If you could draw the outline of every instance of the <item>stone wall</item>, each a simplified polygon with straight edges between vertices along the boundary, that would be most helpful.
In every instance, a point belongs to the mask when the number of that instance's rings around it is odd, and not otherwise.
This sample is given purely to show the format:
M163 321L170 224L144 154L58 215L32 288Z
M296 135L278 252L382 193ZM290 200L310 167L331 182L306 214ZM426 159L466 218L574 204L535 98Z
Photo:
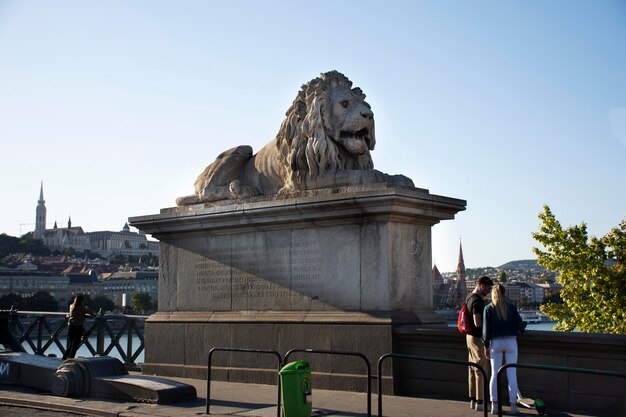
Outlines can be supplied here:
M220 313L216 314L195 313L163 314L153 315L146 324L146 347L146 361L142 366L142 372L150 374L206 379L208 354L210 349L216 347L244 348L277 351L283 356L291 349L311 349L329 351L350 351L363 353L371 363L372 373L376 373L376 361L382 354L393 350L392 321L399 319L387 315L377 316L359 313L337 313L321 312L284 314L279 312L251 313L245 314ZM351 391L366 391L366 367L362 359L338 355L295 353L288 360L308 360L315 373L315 387L322 389L331 389ZM221 381L275 384L277 379L277 359L274 355L234 352L215 352L212 362L212 379ZM383 370L386 392L392 392L391 362Z
M518 369L518 381L520 390L525 396L544 400L549 409L583 412L598 416L626 416L626 380L613 377L528 369ZM519 354L518 363L605 370L626 374L626 336L536 331L529 331L518 338ZM395 392L400 395L467 400L467 367L459 365L451 365L420 361L394 360L394 378ZM465 338L455 328L400 326L394 330L394 341L397 353L420 356L453 359L467 361Z

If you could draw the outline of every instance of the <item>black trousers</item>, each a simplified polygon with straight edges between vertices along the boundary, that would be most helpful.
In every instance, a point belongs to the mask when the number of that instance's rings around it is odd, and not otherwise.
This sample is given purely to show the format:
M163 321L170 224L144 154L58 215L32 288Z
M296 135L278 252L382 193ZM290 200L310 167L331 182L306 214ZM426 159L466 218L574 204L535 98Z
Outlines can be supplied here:
M63 357L64 360L70 358L74 358L79 348L82 341L82 337L85 331L83 325L69 325L68 334L68 345Z

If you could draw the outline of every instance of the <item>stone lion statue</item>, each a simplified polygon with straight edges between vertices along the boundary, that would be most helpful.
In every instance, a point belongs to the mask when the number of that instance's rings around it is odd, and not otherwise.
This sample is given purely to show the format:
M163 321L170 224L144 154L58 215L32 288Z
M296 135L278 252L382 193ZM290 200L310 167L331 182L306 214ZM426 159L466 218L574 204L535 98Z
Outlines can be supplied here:
M229 199L240 199L258 195L289 194L304 190L384 182L396 185L414 186L409 178L399 175L392 176L374 170L370 152L376 145L373 113L360 88L352 88L352 82L338 71L329 71L303 85L289 109L276 137L254 155L251 146L238 146L222 153L196 178L194 195L177 198L177 205L185 205Z

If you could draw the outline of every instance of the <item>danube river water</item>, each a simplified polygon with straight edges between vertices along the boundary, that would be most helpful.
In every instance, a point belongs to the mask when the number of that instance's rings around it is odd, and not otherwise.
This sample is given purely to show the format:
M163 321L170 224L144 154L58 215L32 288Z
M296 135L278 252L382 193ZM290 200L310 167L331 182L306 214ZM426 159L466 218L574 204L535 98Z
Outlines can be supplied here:
M62 354L59 348L54 343L45 351L45 355L53 355L60 358ZM91 357L92 355L88 348L83 344L79 349L76 356L79 357ZM133 352L136 352L141 343L138 337L134 335L132 341L132 346ZM119 344L125 351L127 344L127 335L122 335L120 338ZM122 357L117 349L115 347L109 354L109 356L115 357L123 361ZM138 356L134 363L139 364L144 362L144 350ZM90 344L95 347L97 343L97 339L95 335L89 338ZM25 341L23 345L29 354L34 352ZM110 342L109 337L105 337L105 348L109 346ZM62 344L66 343L65 336L60 339Z
M526 330L547 331L552 331L554 326L556 325L556 322L542 322L540 323L529 323L526 328ZM451 327L456 327L458 323L454 322L448 322L448 326Z
M529 330L550 331L552 331L554 327L556 324L556 322L543 322L539 323L530 323L528 324L526 329Z

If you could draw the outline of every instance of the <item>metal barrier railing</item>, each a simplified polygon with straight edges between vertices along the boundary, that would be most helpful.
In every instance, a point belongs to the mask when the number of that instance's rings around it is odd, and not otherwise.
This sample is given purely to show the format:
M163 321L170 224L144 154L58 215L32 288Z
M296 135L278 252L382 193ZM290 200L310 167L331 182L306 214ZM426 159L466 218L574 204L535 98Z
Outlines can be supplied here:
M450 359L437 358L433 358L417 356L392 353L388 353L380 357L378 361L377 373L378 375L378 417L383 417L382 406L382 364L385 359L392 357L403 359L416 360L441 363L453 364L476 367L480 371L483 377L483 388L484 392L483 411L484 417L487 417L487 412L488 384L485 370L480 366L475 363Z
M105 315L101 312L94 317L94 322L90 327L86 327L83 342L92 355L108 356L115 347L126 367L136 367L135 361L144 349L144 337L138 326L139 321L137 316L118 315ZM115 333L110 326L110 322L116 320L123 321L122 327ZM138 348L133 352L133 333L138 337L140 344ZM89 341L89 336L95 331L97 337L96 348ZM126 351L120 344L121 337L126 333L127 338ZM109 335L109 344L105 348L105 336ZM145 321L145 316L141 318Z
M371 365L369 361L365 355L359 352L351 352L339 351L325 350L303 349L290 349L285 355L284 361L286 363L289 356L293 353L299 352L302 353L327 354L335 355L352 356L360 357L365 362L367 369L367 416L371 417Z
M115 348L127 368L134 369L140 368L134 363L144 350L144 338L141 324L146 320L147 316L140 316L116 314L105 314L101 312L95 316L87 319L83 339L84 344L92 355L109 355ZM67 314L60 312L46 312L20 311L11 309L3 312L8 314L9 327L20 346L26 344L36 355L45 355L53 345L64 355L66 348L61 336L67 327ZM89 340L89 335L96 335L95 348ZM127 338L126 347L121 346L120 341L125 334ZM135 347L132 340L136 337L139 341L139 346Z
M46 318L46 316L37 316L34 320L25 330L19 320L14 320L14 325L22 330L22 335L17 339L20 344L26 342L36 355L44 355L47 349L54 343L63 354L66 350L59 340L60 333L67 327L67 320L62 320L56 329L53 331L50 324ZM33 342L31 338L31 333L37 328L36 345ZM48 331L49 337L44 345L44 330ZM65 314L61 313L63 318L65 318ZM16 310L16 318L18 312Z
M508 368L521 368L554 371L599 375L610 376L622 378L626 380L626 374L610 371L599 370L583 368L577 368L543 365L516 363L512 363L510 364L506 364L499 368L497 372L496 380L498 407L498 416L502 417L502 392L501 387L502 373Z
M208 354L207 385L207 395L205 413L210 415L210 387L211 381L212 359L213 353L217 351L234 352L256 353L267 354L272 354L278 357L278 372L281 369L283 362L281 355L276 351L251 349L229 348L216 347L211 349ZM277 417L280 417L281 413L281 386L280 377L277 372L278 377L277 388Z

